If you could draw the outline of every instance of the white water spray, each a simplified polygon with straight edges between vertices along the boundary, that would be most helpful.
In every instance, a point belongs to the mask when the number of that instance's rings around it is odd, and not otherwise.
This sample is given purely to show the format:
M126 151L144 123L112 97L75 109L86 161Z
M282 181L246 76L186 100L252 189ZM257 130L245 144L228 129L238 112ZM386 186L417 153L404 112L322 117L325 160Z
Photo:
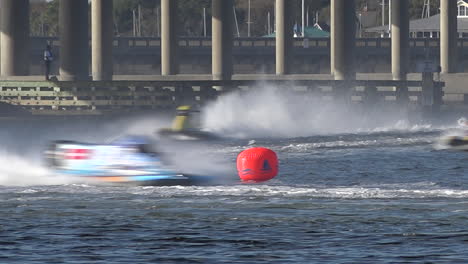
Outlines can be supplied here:
M14 155L14 154L3 152L0 155L0 185L5 186L19 186L42 185L47 185L66 184L74 182L69 177L62 177L55 175L41 164L33 162L31 159Z
M245 92L235 92L221 97L216 101L206 106L203 112L202 121L205 128L220 134L236 137L297 137L346 133L358 133L379 132L391 130L409 130L430 129L430 125L416 126L411 124L407 119L406 112L387 111L378 106L367 109L348 106L331 101L325 101L313 94L300 94L296 92L281 90L274 87L265 87L260 89L256 89Z

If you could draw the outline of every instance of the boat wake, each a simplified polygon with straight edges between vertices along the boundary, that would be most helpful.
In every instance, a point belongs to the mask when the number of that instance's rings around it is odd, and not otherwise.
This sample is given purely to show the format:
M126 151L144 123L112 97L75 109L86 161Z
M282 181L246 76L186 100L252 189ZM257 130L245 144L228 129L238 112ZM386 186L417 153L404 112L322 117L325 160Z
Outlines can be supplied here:
M29 192L44 192L97 193L105 192L109 194L115 193L120 195L129 194L154 198L166 198L191 197L194 199L206 198L211 201L213 196L224 202L232 202L249 201L264 198L270 199L275 198L287 198L304 200L308 198L319 199L430 199L443 198L464 199L468 198L468 189L456 189L437 186L435 183L420 183L406 184L384 184L377 186L317 186L311 185L291 186L258 184L254 185L241 184L212 186L173 186L155 187L157 186L137 187L103 186L95 186L83 184L70 184L59 186L43 186L28 187Z
M73 182L69 177L63 177L55 175L46 168L39 162L35 162L31 159L26 158L3 152L4 153L0 153L0 185L5 186L21 186L44 185L56 185L67 184Z
M394 131L401 132L414 132L433 131L443 129L426 123L420 124L415 124L408 121L408 115L406 111L389 110L382 107L347 106L331 101L325 102L312 94L302 95L269 87L262 89L257 89L245 92L235 92L221 97L216 101L205 107L202 117L203 126L216 133L239 138L253 138L258 137L287 138L304 137L320 135L355 133L377 133Z
M248 199L266 197L291 198L321 198L344 199L392 199L451 198L468 198L468 189L454 189L441 187L431 182L420 182L422 183L404 184L384 184L376 186L339 186L335 187L307 185L298 186L266 185L246 185L224 186L212 186L204 188L196 187L181 187L177 188L165 187L161 189L148 188L137 191L149 195L171 195L177 196L184 195L205 196L218 196L247 197Z

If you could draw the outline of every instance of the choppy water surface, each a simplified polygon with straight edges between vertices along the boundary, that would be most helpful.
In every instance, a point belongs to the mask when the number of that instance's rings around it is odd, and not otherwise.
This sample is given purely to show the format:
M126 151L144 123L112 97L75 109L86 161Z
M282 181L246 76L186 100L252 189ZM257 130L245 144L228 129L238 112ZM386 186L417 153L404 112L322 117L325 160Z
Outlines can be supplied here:
M164 187L96 186L71 182L68 178L54 176L41 162L41 152L49 140L67 139L91 142L106 142L125 134L152 134L158 128L169 125L169 119L156 116L117 118L62 118L3 121L0 132L0 263L315 263L468 263L468 153L434 149L434 143L457 119L445 120L446 126L430 124L412 124L396 111L346 109L339 105L316 103L313 98L274 92L270 89L250 94L234 94L224 97L208 106L203 118L205 127L234 139L209 145L162 144L159 150L171 158L171 162L187 173L213 175L225 179L225 183L214 186ZM269 182L257 184L240 184L236 175L235 164L237 154L250 146L263 146L275 150L280 160L280 174Z
M371 132L279 139L237 139L202 147L178 148L179 162L191 160L187 167L195 170L215 168L211 173L225 174L235 179L235 158L239 152L251 146L265 146L277 151L280 161L280 175L270 182L259 184L228 183L215 186L165 187L143 187L97 186L72 183L52 177L37 158L41 144L22 149L5 139L16 138L7 133L9 128L18 137L30 129L19 130L26 124L20 123L4 129L5 148L0 191L0 263L274 263L466 263L468 256L466 249L468 242L468 169L466 153L434 150L433 145L442 130L428 128ZM63 132L59 129L49 134L47 125L36 129L39 141L43 142ZM92 134L76 125L74 130L81 133L68 135L85 139ZM24 137L17 145L26 146L32 139Z

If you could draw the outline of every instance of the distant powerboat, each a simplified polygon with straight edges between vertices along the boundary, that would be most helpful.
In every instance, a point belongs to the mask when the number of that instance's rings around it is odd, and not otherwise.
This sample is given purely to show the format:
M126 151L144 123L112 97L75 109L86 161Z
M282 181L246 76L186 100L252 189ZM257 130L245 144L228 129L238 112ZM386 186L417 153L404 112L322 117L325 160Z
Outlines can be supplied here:
M463 151L468 151L468 121L464 118L460 118L457 123L458 123L458 128L452 131L448 134L442 136L439 141L439 145L444 149L456 150Z
M200 120L199 122L198 110L194 110L190 105L184 105L180 106L176 109L176 115L173 121L171 128L166 128L160 129L157 133L160 137L173 140L182 140L205 141L217 140L220 138L213 133L206 131L202 130L199 126Z
M461 136L453 135L451 136L446 136L441 138L441 142L443 146L444 146L448 149L466 151L468 151L468 136Z

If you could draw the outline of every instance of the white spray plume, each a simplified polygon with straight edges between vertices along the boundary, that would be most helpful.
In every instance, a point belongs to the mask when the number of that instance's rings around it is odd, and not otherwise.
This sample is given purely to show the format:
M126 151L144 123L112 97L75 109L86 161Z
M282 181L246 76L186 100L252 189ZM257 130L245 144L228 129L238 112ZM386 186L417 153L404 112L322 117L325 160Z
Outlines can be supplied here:
M0 185L7 186L19 186L42 185L52 185L72 183L72 179L55 175L40 164L36 164L29 159L23 158L10 153L2 152L0 155Z
M326 101L312 93L301 93L283 90L275 87L264 87L257 89L253 89L246 92L237 91L220 97L217 101L207 105L204 110L202 118L203 126L209 130L234 137L297 137L330 134L370 132L393 130L402 130L425 129L431 125L417 126L411 125L407 118L406 111L395 111L389 112L379 106L363 110L350 106L339 104L333 101Z

